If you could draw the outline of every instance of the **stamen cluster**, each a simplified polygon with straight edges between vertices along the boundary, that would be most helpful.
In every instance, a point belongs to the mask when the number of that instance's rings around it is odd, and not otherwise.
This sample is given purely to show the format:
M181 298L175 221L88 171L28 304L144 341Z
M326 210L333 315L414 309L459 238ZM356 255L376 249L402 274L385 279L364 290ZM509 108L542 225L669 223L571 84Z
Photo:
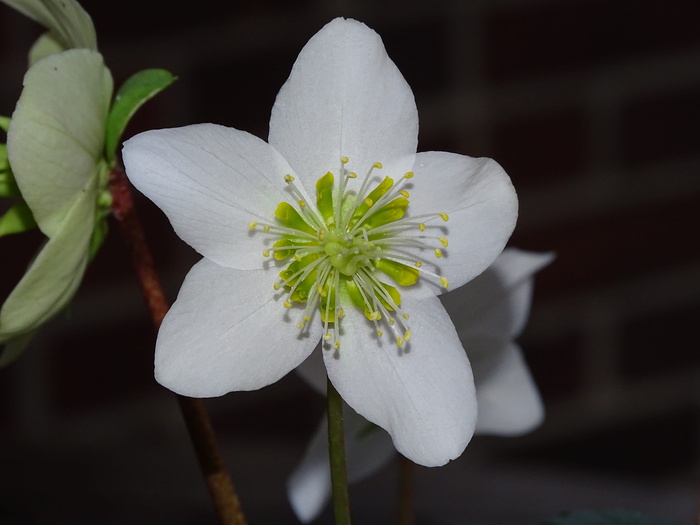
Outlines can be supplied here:
M383 336L383 328L389 327L399 348L411 339L409 316L401 307L401 296L398 288L378 278L379 271L389 277L399 286L412 286L423 276L437 282L444 288L448 287L447 279L426 269L422 257L416 257L416 251L428 250L438 259L444 255L442 249L448 246L447 237L426 234L440 228L429 224L435 219L449 220L447 214L439 213L417 217L405 217L410 196L406 188L414 174L409 171L396 182L387 176L370 189L373 182L378 179L372 174L383 167L378 161L370 167L357 191L350 190L347 183L358 176L345 168L349 158L341 157L338 181L330 171L316 182L316 203L308 201L291 175L285 175L284 180L297 206L282 201L275 211L276 222L272 224L249 223L250 230L261 229L278 239L270 247L263 250L263 256L289 262L273 286L280 291L284 307L292 309L293 303L305 304L297 326L303 331L318 305L324 328L324 340L338 350L341 345L341 326L348 300L363 311L365 315L373 323L378 336Z

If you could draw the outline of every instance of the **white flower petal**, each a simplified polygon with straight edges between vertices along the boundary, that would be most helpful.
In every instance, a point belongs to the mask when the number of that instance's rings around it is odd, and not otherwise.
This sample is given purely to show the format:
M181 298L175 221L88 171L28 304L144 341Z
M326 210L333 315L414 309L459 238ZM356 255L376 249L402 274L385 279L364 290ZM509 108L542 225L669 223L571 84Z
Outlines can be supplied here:
M410 315L412 338L402 350L395 345L388 327L382 339L376 336L373 325L358 308L348 307L343 323L344 334L339 352L324 349L323 354L329 376L346 402L360 414L389 432L398 451L416 463L427 466L439 466L461 454L471 438L476 421L476 405L473 379L468 360L449 317L436 296L414 298L408 289L403 289L402 293L402 306Z
M276 207L283 200L293 200L285 191L284 175L293 173L287 163L272 147L253 135L234 129L212 124L202 124L179 128L144 132L125 142L123 152L124 164L130 181L166 213L178 235L205 257L223 266L245 270L260 269L263 263L263 240L270 237L263 232L249 230L249 223L259 221L274 224Z
M235 391L259 389L278 380L302 362L318 343L321 333L320 322L316 315L303 333L297 327L297 309L285 310L272 287L274 272L262 270L244 271L222 267L204 258L190 270L181 288L177 299L163 321L156 344L155 371L157 381L178 394L194 397L212 397Z
M460 336L465 335L483 335L501 338L506 336L517 337L524 327L529 314L533 284L533 275L552 261L554 256L550 253L533 253L507 247L489 268L473 280L460 288L439 297L450 315Z
M505 436L512 436L529 432L541 423L544 417L544 408L538 390L526 365L519 347L514 343L503 340L478 338L472 340L465 338L464 343L471 361L474 373L479 411L476 430L478 434L495 434Z
M403 156L405 162L396 168L401 175L410 169L417 145L418 116L412 91L395 65L389 58L379 35L360 22L338 18L329 23L310 39L297 58L289 78L280 90L272 110L269 141L290 163L308 190L312 189L316 181L328 171L337 172L340 156L350 157L348 167L362 176L374 162L386 163Z
M96 179L92 179L68 212L54 237L45 244L23 277L8 297L0 311L0 343L4 343L20 337L37 328L66 306L79 286L88 260L90 237L94 226L95 204L94 198Z
M516 194L508 176L495 161L485 158L475 158L444 152L418 153L414 169L415 176L411 179L409 212L412 217L427 214L448 213L450 222L444 223L438 217L427 223L426 233L447 237L450 246L443 248L435 239L435 247L443 249L443 257L438 259L423 250L422 257L437 265L437 272L449 280L449 291L457 288L475 277L486 269L503 249L515 226L518 206Z
M52 237L61 226L66 214L92 177L97 177L103 152L105 122L112 92L112 80L100 54L86 49L76 49L49 56L30 68L24 78L24 88L12 117L7 139L8 155L16 181L40 228L47 236Z
M91 18L76 0L47 1L43 0L3 0L3 2L49 29L54 36L65 49L76 48L85 48L93 50L97 50L95 30Z
M302 460L288 480L287 491L291 506L300 521L307 523L318 517L330 498L331 492L329 459L328 454L328 437L327 418L323 417L306 451ZM346 405L343 412L348 483L352 483L371 476L389 462L396 452L389 436L385 431L371 424Z

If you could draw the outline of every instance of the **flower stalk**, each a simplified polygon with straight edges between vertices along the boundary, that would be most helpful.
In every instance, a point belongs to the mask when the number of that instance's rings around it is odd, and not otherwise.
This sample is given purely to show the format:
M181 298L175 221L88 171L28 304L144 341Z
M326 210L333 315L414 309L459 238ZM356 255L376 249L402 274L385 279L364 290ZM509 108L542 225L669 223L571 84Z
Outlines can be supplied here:
M328 378L327 385L328 436L333 507L336 525L351 525L346 466L343 421L343 399Z
M215 434L202 400L177 395L179 406L187 427L206 483L221 525L247 525L246 520L233 484L220 451ZM121 227L141 288L149 310L154 327L158 330L169 308L161 283L154 266L153 259L134 205L127 179L122 169L116 167L110 171L110 190L113 199L112 210Z

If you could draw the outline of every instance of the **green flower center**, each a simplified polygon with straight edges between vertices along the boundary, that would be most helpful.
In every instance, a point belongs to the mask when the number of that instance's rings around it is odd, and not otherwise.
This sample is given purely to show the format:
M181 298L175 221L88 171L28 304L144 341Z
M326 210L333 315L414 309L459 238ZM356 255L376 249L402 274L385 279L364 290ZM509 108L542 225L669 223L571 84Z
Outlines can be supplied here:
M440 229L429 222L437 218L448 221L447 215L442 213L410 218L405 216L409 203L409 193L404 189L414 173L407 173L397 182L387 176L378 181L373 172L383 167L380 163L373 163L358 189L350 189L349 182L358 177L344 168L349 159L342 157L338 181L331 171L316 181L316 202L309 202L290 174L283 177L297 205L282 201L275 211L276 222L269 224L250 223L249 228L254 231L260 227L271 236L263 255L287 263L273 287L279 291L284 307L292 308L295 302L304 307L297 327L303 331L318 307L324 327L324 340L336 349L340 348L342 322L348 303L360 309L373 324L380 338L388 327L400 348L410 339L409 314L402 310L400 288L415 285L421 276L430 277L447 289L448 283L445 278L425 269L422 251L426 249L431 256L439 258L443 255L442 249L448 245L447 238L429 234Z

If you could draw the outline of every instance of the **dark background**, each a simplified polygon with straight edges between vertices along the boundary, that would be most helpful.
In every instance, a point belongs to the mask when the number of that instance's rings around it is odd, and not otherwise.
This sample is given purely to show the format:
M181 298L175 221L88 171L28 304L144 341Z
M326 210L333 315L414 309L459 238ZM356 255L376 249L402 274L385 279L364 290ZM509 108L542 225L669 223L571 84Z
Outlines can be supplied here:
M421 121L419 150L443 150L496 158L511 176L521 200L520 220L509 245L535 251L556 251L557 260L537 276L531 321L520 341L548 408L543 427L521 439L476 437L463 456L445 468L418 470L419 524L534 524L569 507L632 507L692 523L700 470L700 83L700 4L695 0L552 0L404 1L318 0L200 1L177 4L167 0L83 1L96 23L99 45L118 85L139 68L165 67L179 76L177 83L147 105L126 132L204 122L225 124L266 137L271 105L301 47L324 23L337 16L355 17L377 30L415 93ZM21 361L0 372L0 524L215 523L173 396L152 381L153 334L116 224L69 311L44 329ZM208 403L251 523L295 523L284 497L284 483L323 409L323 402L293 375L259 392L232 394ZM0 114L10 115L20 92L26 54L40 27L0 4ZM171 301L189 267L199 258L172 233L162 214L142 197L137 202ZM389 523L393 514L394 464L379 476L352 488L357 523ZM0 240L0 298L9 293L41 238L33 234Z

